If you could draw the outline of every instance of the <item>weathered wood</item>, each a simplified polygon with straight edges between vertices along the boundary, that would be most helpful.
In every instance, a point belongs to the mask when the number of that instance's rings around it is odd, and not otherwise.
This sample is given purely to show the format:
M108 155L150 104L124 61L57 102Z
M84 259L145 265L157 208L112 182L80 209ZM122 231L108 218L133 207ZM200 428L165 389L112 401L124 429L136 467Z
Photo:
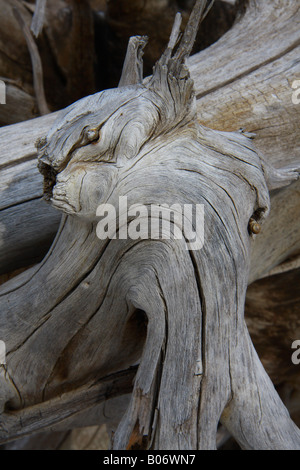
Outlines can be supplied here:
M264 225L260 234L255 240L253 244L251 256L251 269L249 279L249 283L265 275L272 269L287 259L299 254L300 250L300 228L297 222L300 217L300 183L298 180L289 187L271 193L271 209L270 214Z
M192 76L195 82L199 120L211 128L230 131L243 128L256 134L255 145L274 166L281 167L300 160L300 142L298 130L299 114L299 106L293 103L292 96L294 91L292 85L299 75L299 64L298 60L300 48L298 21L300 15L297 2L282 1L275 4L272 0L260 1L250 0L246 12L220 40L204 51L191 57L189 64Z
M126 50L127 41L130 36L145 35L149 36L149 47L145 48L144 63L144 68L146 75L150 75L154 64L159 58L163 52L171 31L174 17L179 10L182 15L182 31L186 25L193 5L193 1L187 0L174 0L170 2L163 0L133 0L129 2L125 0L117 0L107 3L105 21L108 39L106 46L107 56L103 58L106 74L103 78L104 87L109 88L117 85ZM215 0L212 11L205 19L198 33L194 50L195 53L217 41L233 24L236 14L236 8L223 1Z
M299 427L300 423L300 397L299 365L292 362L292 354L296 351L292 348L293 342L300 337L299 300L299 280L300 272L298 263L298 269L288 270L295 262L285 265L286 270L260 280L249 286L247 292L245 310L245 318L255 347L263 364L290 413L293 420Z
M37 0L31 25L31 30L35 37L38 37L42 30L44 25L45 17L45 12L47 0Z
M284 5L276 9L272 19L272 33L264 42L261 37L267 29L267 24L261 29L262 20L267 22L268 1L260 4L259 10L254 8L254 4L250 3L247 12L224 37L208 49L192 57L189 62L192 77L195 82L199 122L220 130L236 130L243 126L248 131L256 133L255 145L261 150L270 163L277 167L282 167L300 161L299 139L297 130L299 117L299 107L292 102L292 83L299 73L299 69L297 60L299 47L294 47L298 37L297 21L287 26L289 16ZM48 120L38 120L11 128L0 129L1 149L1 161L4 165L26 158L31 154L35 154L34 142L45 134L55 120L50 115ZM286 217L282 223L278 223L278 217L274 210L274 229L276 221L276 243L272 246L267 242L261 251L267 256L282 247L278 242L280 233L287 242L290 235L295 239L287 246L285 255L281 250L279 259L275 263L283 261L285 257L300 252L299 239L292 220ZM298 184L285 190L285 211L291 213L296 209L298 197ZM7 259L1 271L5 272L11 263L11 269L18 267L21 259L6 248L3 244L1 260ZM48 218L49 209L45 205L38 215L42 227L53 221L54 225L46 231L54 234L57 229L59 217ZM19 241L18 245L22 250L23 236L16 221L1 219L2 223L9 228L10 236ZM24 183L23 190L19 189L20 198L29 199L37 195ZM254 40L249 43L247 33L248 27L256 31L252 33ZM252 265L258 277L259 255ZM288 10L297 15L296 4L288 4ZM271 265L261 264L264 273L275 264L273 259ZM33 159L31 172L35 174L36 163ZM232 49L237 52L232 66ZM41 184L41 177L37 175L36 186ZM282 77L287 77L286 85L282 86ZM10 192L6 190L8 199L12 199ZM12 134L18 134L18 139L12 138ZM13 190L14 182L12 181L9 189ZM43 237L43 230L39 230L39 234ZM38 257L46 252L40 251ZM32 227L29 217L27 222ZM269 223L273 217L272 211ZM12 161L12 154L16 155ZM21 173L16 169L17 175Z
M25 38L28 49L30 54L33 73L33 84L35 92L35 96L37 103L40 115L44 115L49 113L50 111L47 104L44 89L44 84L43 71L42 64L38 48L33 37L29 28L27 25L23 15L24 15L22 4L18 5L18 2L13 10L14 14L23 33Z
M46 4L43 29L37 40L37 48L29 34L25 34L31 43L29 51L23 32L24 29L30 30L35 5L21 0L0 0L1 13L0 20L0 67L2 79L8 84L13 80L14 86L7 86L7 106L0 106L0 125L6 125L33 118L39 115L39 110L35 99L36 77L36 71L41 69L40 64L33 69L30 54L33 50L35 63L39 56L43 65L43 79L46 98L49 108L53 111L64 107L83 96L96 91L95 79L95 54L93 13L89 4L86 0L77 1L52 0ZM14 14L16 8L22 11L23 22L22 29ZM42 81L40 77L37 84L41 87ZM45 3L40 1L38 7Z
M53 114L31 121L0 129L1 138L0 171L1 190L0 215L0 272L5 273L19 267L28 265L40 261L52 242L57 230L61 216L58 212L42 201L43 193L43 180L37 169L35 143L42 133L47 133L49 127L54 121L58 114Z
M74 393L73 391L64 393L60 396L40 404L17 411L6 412L5 427L7 424L9 430L5 438L5 430L1 429L1 442L3 443L37 432L42 432L44 428L53 430L58 423L61 427L66 420L70 421L73 417L77 418L78 414L91 408L104 401L132 390L132 382L136 372L136 367L101 379L96 383L90 383L85 385L81 390L79 389ZM1 428L2 423L0 419Z
M246 299L245 314L249 330L256 349L260 357L274 384L278 386L285 383L291 385L296 389L300 389L298 365L292 364L291 358L293 351L291 348L293 342L300 337L299 304L300 300L299 295L300 273L300 268L286 272L267 277L249 286ZM297 407L300 408L299 402Z
M167 51L156 66L153 76L141 84L85 98L62 113L45 140L39 143L40 168L45 177L47 196L55 206L71 215L63 219L60 231L48 255L40 265L6 284L1 290L0 332L7 344L7 365L0 384L2 388L2 406L7 408L1 416L11 438L20 432L12 427L7 407L28 409L65 393L73 394L91 381L126 368L140 360L130 404L114 436L114 449L126 448L133 434L139 436L142 447L161 449L215 449L217 425L220 419L244 449L292 449L300 447L300 433L292 421L256 355L244 322L244 305L250 269L250 254L253 237L249 232L249 220L254 217L261 224L269 211L269 190L289 184L297 177L297 165L293 164L292 171L275 172L244 133L212 131L198 124L192 82L182 59L184 52L175 61ZM205 207L205 243L201 251L188 251L184 240L98 240L96 234L96 211L99 201L117 204L120 195L128 197L128 204L203 203ZM277 254L270 261L271 267L281 257ZM39 360L33 361L33 350L38 352ZM50 186L55 172L55 187ZM8 438L2 430L2 439Z
M47 431L44 433L40 433L33 435L29 435L23 438L18 439L13 442L7 443L0 447L0 450L60 450L65 443L71 436L72 431L59 432L55 432Z

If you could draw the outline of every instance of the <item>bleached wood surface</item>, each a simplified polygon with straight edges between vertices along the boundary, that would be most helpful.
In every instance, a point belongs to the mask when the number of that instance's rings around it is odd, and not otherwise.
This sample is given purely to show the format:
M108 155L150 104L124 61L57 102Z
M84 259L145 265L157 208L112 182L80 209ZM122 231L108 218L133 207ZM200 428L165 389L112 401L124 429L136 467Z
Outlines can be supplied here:
M0 272L5 273L21 266L29 265L40 259L50 245L57 230L61 215L41 200L43 193L43 180L37 168L37 159L35 143L40 136L48 132L49 128L56 118L57 112L53 114L30 121L6 127L0 129L0 142L1 146L0 157L0 179L1 183L0 202Z
M195 82L197 100L198 118L201 123L220 130L238 130L241 126L248 131L256 133L255 145L261 150L270 163L277 167L281 167L298 162L300 158L300 144L298 134L299 106L292 103L292 84L299 74L299 34L297 24L298 7L296 3L283 3L272 11L272 32L264 37L268 27L269 16L266 12L270 6L269 2L260 2L258 9L255 2L250 2L247 14L222 38L214 45L189 59L191 75ZM35 199L42 196L42 179L36 169L36 154L35 143L37 139L45 135L53 123L56 115L52 115L0 129L1 152L0 159L2 169L8 166L11 170L1 171L1 223L0 268L1 272L14 269L22 265L30 264L41 256L51 241L58 227L60 216L48 206ZM262 247L257 247L259 253L264 252L265 256L261 267L265 271L289 256L299 252L298 234L294 227L290 225L291 218L282 214L284 218L283 223L276 223L276 245L280 250L280 258L272 260L267 266L266 262L277 247L269 245L269 241ZM299 216L298 191L298 182L287 191L291 191L285 213L294 213L294 220ZM25 212L29 215L20 223L19 216ZM26 211L23 210L22 201L26 201ZM286 240L283 244L278 245L278 240ZM31 240L35 240L33 252ZM262 236L256 243L262 243ZM253 38L250 42L248 34ZM273 215L278 222L278 216ZM270 225L273 216L271 212Z
M270 71L263 68L289 56L295 49L293 27L289 39L284 35L276 47L285 46L272 55L268 41L263 61L249 52L243 41L246 25L262 27L259 23L264 8L272 9L274 22L267 23L280 32L287 16L296 12L296 2L255 2L249 2L248 14L218 44L199 55L199 81L205 80L205 54L209 54L207 72L213 68L212 60L221 65L226 77L203 94L196 78L197 116L191 93L191 83L178 57L173 65L166 56L157 66L152 80L93 98L87 98L71 107L68 114L61 113L40 151L43 172L49 164L58 171L61 193L54 189L54 204L76 216L64 218L57 239L45 260L40 265L6 284L2 289L0 327L8 346L8 368L2 379L2 403L9 401L11 407L25 406L22 416L30 416L39 402L49 403L63 392L72 394L66 405L67 412L77 389L95 380L128 368L141 358L130 404L114 436L114 448L127 448L134 433L142 447L161 449L215 449L217 425L220 419L244 449L283 449L300 448L300 436L256 355L243 319L247 284L288 256L299 251L299 227L295 226L295 211L299 206L297 182L287 187L297 176L297 155L284 160L278 149L264 159L245 135L210 130L199 125L208 109L208 98L216 111L220 98L213 94L223 92L230 104L234 84L248 76L250 85L260 79L263 87ZM95 233L95 216L100 185L103 200L116 203L119 195L128 195L129 201L143 203L206 203L205 245L200 252L188 252L183 241L150 241L114 240L109 243L98 240ZM273 193L271 214L264 224L263 233L254 240L248 231L249 221L254 213L261 223L269 211L269 191L283 188ZM20 411L2 413L2 440L19 435L11 420L18 423ZM234 39L245 52L244 60L232 61L233 77L223 61L225 43L232 51ZM101 123L101 140L93 136L94 143L80 140L81 131L87 124L94 133ZM263 122L272 121L279 108L266 106L261 118ZM272 169L272 164L282 166L291 165L292 169L278 172ZM285 141L286 147L297 153L290 137ZM80 195L72 182L72 178L82 185ZM2 130L14 135L16 126ZM250 251L254 241L254 249L250 271ZM236 124L241 127L241 115L237 113ZM285 202L282 218L278 219L283 201ZM265 137L258 135L257 140L259 147ZM284 91L287 110L291 106ZM90 116L85 116L86 108L91 110ZM173 81L168 74L171 69L174 75ZM253 94L263 92L253 87ZM39 359L33 361L33 350ZM284 224L284 236L279 232ZM219 128L217 118L213 127Z

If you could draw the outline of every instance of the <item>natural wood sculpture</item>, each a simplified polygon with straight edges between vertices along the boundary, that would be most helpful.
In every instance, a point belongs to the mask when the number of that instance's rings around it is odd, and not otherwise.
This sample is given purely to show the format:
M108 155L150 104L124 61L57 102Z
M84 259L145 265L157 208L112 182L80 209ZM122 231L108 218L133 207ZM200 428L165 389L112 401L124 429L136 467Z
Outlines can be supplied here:
M2 441L36 430L36 418L40 410L39 430L76 415L82 406L88 408L100 400L130 391L130 381L136 371L130 402L113 437L113 449L127 449L133 434L141 449L215 449L218 423L222 423L244 449L300 449L300 434L275 390L254 349L244 319L244 306L249 277L255 280L255 271L250 266L252 242L270 211L270 191L287 186L299 177L298 164L277 171L255 146L247 132L228 132L212 130L198 123L195 89L186 62L191 50L199 22L205 14L208 2L198 0L179 45L180 15L176 16L168 47L155 67L152 76L142 81L141 54L145 38L131 39L119 88L102 92L82 99L61 112L46 138L39 140L39 167L44 176L45 197L65 214L55 241L43 262L2 287L0 301L0 336L7 346L7 365L1 369L1 395L0 436ZM127 196L128 204L203 204L205 209L204 244L200 250L187 250L186 239L99 239L96 234L97 219L96 215L98 204L109 203L116 207L120 196Z

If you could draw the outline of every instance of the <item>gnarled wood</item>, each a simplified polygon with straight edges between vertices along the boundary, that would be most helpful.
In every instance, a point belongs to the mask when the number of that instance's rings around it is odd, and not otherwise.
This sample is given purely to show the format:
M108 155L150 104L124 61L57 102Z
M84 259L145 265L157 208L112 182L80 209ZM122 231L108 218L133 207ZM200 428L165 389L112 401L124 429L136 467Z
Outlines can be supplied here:
M62 112L46 138L39 143L39 165L45 179L45 194L52 204L70 215L63 218L60 231L48 255L40 265L8 283L2 288L0 326L8 349L7 364L1 380L3 413L2 418L2 440L18 435L11 423L8 408L31 408L64 392L71 393L99 377L106 377L140 361L129 406L114 436L114 449L127 448L133 432L139 435L143 446L158 449L213 449L216 445L217 426L220 419L244 449L300 449L300 435L261 364L251 342L244 320L244 305L250 270L250 254L253 237L248 231L251 218L262 224L270 207L269 190L289 184L298 177L297 164L290 169L276 172L244 133L214 131L198 124L193 84L183 59L189 48L182 40L183 51L172 57L170 47L157 64L152 77L140 84L109 91L81 100ZM205 208L205 243L200 251L188 251L185 239L132 240L128 239L99 240L96 235L96 210L100 202L110 203L117 207L119 196L128 196L128 204L203 204ZM201 9L206 2L197 2L194 13ZM39 361L33 361L33 351L38 351Z
M297 62L299 47L294 47L299 39L297 21L293 20L289 26L290 18L296 19L298 12L296 3L284 3L273 11L274 3L260 2L258 10L251 1L246 12L228 33L214 45L189 59L189 65L195 85L198 107L198 118L201 123L220 130L236 130L243 126L247 131L256 133L255 144L271 164L277 167L282 167L299 162L300 158L298 135L299 106L293 104L291 83L299 74ZM24 208L20 205L17 213L13 210L12 214L4 212L1 216L3 238L0 248L1 272L34 262L46 252L41 247L47 246L57 230L60 216L41 204L29 210L30 202ZM4 179L4 201L1 205L2 210L6 205L7 199L15 203L13 193L18 190L18 204L42 195L42 180L36 169L36 160L27 163L32 183L28 184L26 171L23 182L22 169L18 170L18 164L36 155L34 144L37 139L43 137L54 121L54 115L34 121L0 129L1 149L1 165L16 165L15 176L10 177L9 186ZM255 272L251 279L255 279L289 256L300 252L298 231L293 222L297 217L299 187L298 183L284 190L284 203L280 203L280 196L276 196L271 205L274 209L268 221L268 225L263 228L263 236L256 240L258 256L253 256L252 268ZM24 210L35 215L22 221L22 230L18 222L19 213ZM36 241L41 240L41 244L36 243L37 257L29 249L33 232ZM268 11L272 12L272 34L265 34L268 30ZM248 42L248 27L253 31L253 40ZM231 67L233 50L236 51L235 67ZM20 252L29 254L24 260L19 256ZM280 223L276 208L280 205ZM265 41L261 38L264 34L268 37ZM270 259L271 263L267 265L266 260ZM280 250L279 257L274 254ZM270 224L274 216L274 225ZM285 216L294 213L293 217ZM39 230L34 228L40 226Z

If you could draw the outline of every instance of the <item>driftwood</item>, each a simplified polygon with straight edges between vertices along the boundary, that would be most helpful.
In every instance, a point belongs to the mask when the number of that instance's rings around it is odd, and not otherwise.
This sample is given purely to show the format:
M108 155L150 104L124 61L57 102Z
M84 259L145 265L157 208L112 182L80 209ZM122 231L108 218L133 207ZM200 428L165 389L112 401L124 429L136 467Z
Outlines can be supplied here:
M43 185L41 176L38 171L36 160L36 151L34 143L43 133L47 133L50 123L54 121L57 115L52 114L33 121L6 127L0 129L2 149L0 158L1 178L1 209L0 234L1 243L0 256L1 274L22 266L27 266L41 260L42 256L50 246L57 230L61 215L51 207L44 204L41 200L43 192Z
M299 251L299 233L288 219L285 229L293 240L283 239L280 248L276 250L276 237L270 237L278 220L278 212L265 221L270 209L269 191L283 188L272 196L272 210L285 196L289 210L299 205L296 195L298 183L287 186L298 178L298 164L293 156L286 162L288 169L275 170L272 164L283 163L278 149L273 158L265 157L245 132L213 131L201 125L203 105L211 94L213 102L219 92L233 93L232 86L256 70L253 62L247 70L242 60L225 79L220 76L206 93L196 81L197 108L193 83L183 62L190 52L198 20L206 3L199 1L179 47L173 54L178 34L179 16L176 21L168 48L156 65L153 76L140 83L85 98L61 112L46 138L39 141L39 167L44 176L45 195L58 208L65 212L57 238L42 263L7 283L1 290L0 332L7 345L7 363L1 375L1 442L33 431L32 420L36 421L36 410L46 410L35 430L52 425L62 415L57 406L62 405L71 418L77 393L90 393L97 382L104 398L117 388L120 394L130 391L118 379L121 370L129 379L135 371L131 366L139 362L130 403L114 435L113 446L118 449L127 447L134 433L141 448L170 449L215 449L217 427L220 420L244 449L300 449L300 435L261 364L251 342L243 317L247 285L287 257ZM97 221L96 212L100 202L109 202L117 207L119 196L128 196L128 204L203 204L205 208L204 244L201 250L187 250L185 239L158 240L99 240L96 234ZM296 42L290 27L292 42L287 49L283 37L275 55L269 49L259 73L269 75L269 66L278 60L285 65L292 60ZM297 3L289 2L288 14L278 6L278 24L282 25ZM236 27L241 48L247 18L246 14ZM256 2L249 2L248 17L259 19ZM212 50L234 40L234 29ZM256 238L254 234L263 222L268 231ZM118 380L116 386L106 385L110 378ZM43 118L46 129L53 116ZM271 10L272 2L264 2L264 8ZM225 71L229 53L221 65ZM86 407L95 405L86 398ZM2 132L14 132L15 126ZM133 76L140 77L138 69Z
M269 276L251 285L248 289L245 310L247 324L253 341L260 358L267 369L273 382L276 386L281 388L286 386L299 391L299 370L296 364L290 366L292 349L291 348L292 343L300 337L299 312L299 294L300 268L283 273L279 273L269 277Z
M21 12L16 8L14 8L14 14L23 33L26 40L27 46L30 54L32 66L33 74L33 82L35 93L35 95L39 111L41 115L48 114L50 111L47 104L44 90L43 81L43 72L41 59L38 50L38 48Z
M300 158L299 145L296 140L300 108L292 102L292 84L298 77L297 58L299 53L297 21L291 23L290 18L297 18L297 4L292 2L275 9L273 2L260 2L258 8L256 2L250 2L246 12L226 35L208 49L192 57L188 63L195 84L199 122L205 125L220 130L236 130L242 127L256 134L255 145L276 168L299 162ZM5 189L1 196L1 219L0 272L25 266L41 259L46 252L57 230L60 218L59 213L41 203L36 198L42 197L42 179L36 168L36 140L43 137L52 125L56 115L50 115L39 119L0 129L1 149L1 168L11 167L0 174L1 187ZM255 242L252 267L255 272L251 279L256 279L287 257L299 253L300 249L298 226L293 223L300 215L300 208L298 196L299 187L297 182L279 195L271 194L271 213L260 237ZM268 20L271 13L272 11L272 34L264 36L269 27ZM250 29L253 40L249 43L248 33ZM277 223L279 210L281 223ZM286 78L284 87L282 77ZM233 58L232 50L236 51Z
M150 36L150 44L145 53L145 69L147 74L151 74L153 65L162 53L171 30L173 18L179 8L183 15L183 23L186 24L193 2L189 0L173 0L169 3L161 0L116 0L109 2L102 0L36 0L0 0L0 65L1 75L7 86L7 107L0 107L0 125L6 125L32 118L44 113L45 104L53 111L60 109L80 98L101 89L115 87L118 82L129 36L141 34ZM196 50L206 47L219 38L233 23L235 16L235 8L227 2L216 0L214 8L216 15L208 15L196 43ZM42 82L39 78L37 87L36 79L37 71L40 78L43 73L46 95L46 103L41 107L43 96L39 94ZM16 9L22 16L22 25L15 15ZM39 54L35 53L38 45Z
M44 113L46 104L53 111L60 109L80 98L96 91L94 72L95 63L94 24L92 11L88 0L63 0L39 1L35 10L34 2L22 0L0 0L0 63L1 77L7 84L7 105L0 108L0 125L6 125L32 118ZM43 23L43 29L37 39L31 34L30 29L33 21L33 32L38 33ZM39 94L42 88L41 73L43 77L45 92L45 101ZM17 15L22 16L21 25ZM41 109L41 100L43 104Z
M172 27L173 19L179 10L182 14L182 30L185 27L194 2L189 0L173 0L169 2L162 0L133 0L129 2L125 0L119 0L107 3L107 9L105 17L108 40L106 45L107 51L106 57L102 59L106 74L101 80L106 89L117 85L121 68L124 60L128 38L134 35L147 35L149 39L149 46L145 49L144 60L144 71L146 75L150 75L154 64L160 57L168 40ZM198 51L217 41L233 24L236 12L236 7L225 1L215 0L213 8L204 20L198 32L193 50ZM109 59L113 56L113 61Z

